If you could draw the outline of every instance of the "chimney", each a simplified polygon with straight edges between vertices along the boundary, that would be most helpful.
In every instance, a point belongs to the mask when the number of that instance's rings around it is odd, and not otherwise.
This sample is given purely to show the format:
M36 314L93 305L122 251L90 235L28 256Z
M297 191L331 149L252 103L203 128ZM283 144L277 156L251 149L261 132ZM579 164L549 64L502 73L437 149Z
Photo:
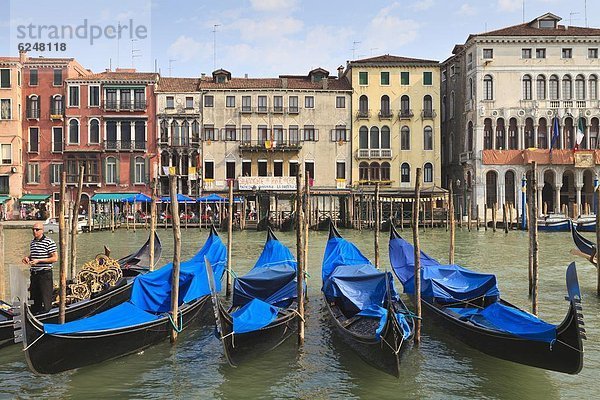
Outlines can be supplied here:
M288 79L286 78L281 78L281 82L282 86L283 89L287 89L288 87Z
M248 75L246 72L244 75L245 80L246 79L248 79Z
M27 52L23 50L20 50L19 53L19 59L20 63L25 63L27 60L28 59Z
M206 74L205 73L201 73L201 79L205 79L206 78Z
M322 84L324 90L328 89L328 77L323 77L322 80Z
M341 78L343 74L344 70L344 68L341 64L337 69L338 74L338 78Z

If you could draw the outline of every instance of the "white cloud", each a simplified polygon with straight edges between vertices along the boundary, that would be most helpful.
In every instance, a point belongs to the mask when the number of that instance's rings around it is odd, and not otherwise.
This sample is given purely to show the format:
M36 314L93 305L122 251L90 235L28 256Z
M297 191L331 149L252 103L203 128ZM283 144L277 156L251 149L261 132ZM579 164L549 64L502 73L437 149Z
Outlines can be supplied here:
M417 1L411 5L412 10L423 11L432 8L434 5L434 0L419 0Z
M189 36L181 35L170 45L167 52L169 56L179 61L184 62L197 59L204 54L212 54L212 45L205 43L199 42Z
M501 11L512 12L519 10L522 8L522 0L498 0L498 7Z
M288 11L295 9L297 0L250 0L253 9L257 11L269 12Z
M360 47L366 49L377 48L379 53L390 53L396 51L405 44L412 42L417 38L420 24L414 20L410 19L403 19L398 16L402 14L402 7L397 1L389 6L381 9L375 17L369 23L365 37ZM382 46L387 44L388 47L384 48Z
M263 18L259 20L254 20L245 18L237 20L223 28L230 30L235 30L239 31L242 40L249 41L258 40L256 39L275 41L283 37L300 32L304 26L302 21L291 17L278 17L274 18Z
M469 3L464 3L459 9L457 12L457 14L465 16L472 16L476 14L477 12L474 7L468 4Z

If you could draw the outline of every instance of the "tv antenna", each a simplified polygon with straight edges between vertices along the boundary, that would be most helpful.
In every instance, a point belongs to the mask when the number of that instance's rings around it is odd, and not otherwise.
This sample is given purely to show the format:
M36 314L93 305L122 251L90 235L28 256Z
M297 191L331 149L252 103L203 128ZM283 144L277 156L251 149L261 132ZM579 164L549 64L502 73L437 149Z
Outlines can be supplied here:
M168 72L169 70L169 77L173 76L172 75L172 63L178 60L174 59L169 59L168 64L169 62Z
M376 47L372 48L370 48L370 55L373 56L373 52L374 50L378 50L378 48Z
M358 41L353 41L353 46L351 50L353 51L353 55L352 58L355 59L356 57L357 44L359 44L362 42Z
M577 20L577 18L575 19L572 17L575 15L581 14L578 12L570 12L569 15L569 26L573 26L573 20Z
M220 24L214 24L213 27L213 58L214 58L213 62L214 66L213 65L213 70L216 70L216 60L217 56L216 39L217 28L218 26L219 28Z
M132 39L131 40L131 67L134 68L135 68L134 61L135 58L140 58L141 56L141 52L140 50L135 48L134 46L134 42L135 42L138 40L134 38Z

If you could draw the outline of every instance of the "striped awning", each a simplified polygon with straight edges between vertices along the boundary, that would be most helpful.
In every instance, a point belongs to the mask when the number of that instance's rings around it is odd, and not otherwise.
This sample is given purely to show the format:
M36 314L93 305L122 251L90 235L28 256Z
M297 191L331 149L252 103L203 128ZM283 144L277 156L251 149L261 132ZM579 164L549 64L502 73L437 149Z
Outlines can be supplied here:
M124 201L136 195L136 193L127 192L129 193L97 193L92 196L91 200L95 202L107 202L111 201L120 202Z
M52 195L48 194L25 194L19 199L20 203L34 203L46 201Z

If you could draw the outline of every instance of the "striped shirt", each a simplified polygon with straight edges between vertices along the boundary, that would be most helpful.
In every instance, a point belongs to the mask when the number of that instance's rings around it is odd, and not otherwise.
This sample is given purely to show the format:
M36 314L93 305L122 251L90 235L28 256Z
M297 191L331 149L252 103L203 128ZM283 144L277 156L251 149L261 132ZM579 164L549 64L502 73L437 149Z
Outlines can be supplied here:
M50 258L52 253L57 252L57 247L54 241L48 237L44 235L41 239L33 239L30 244L30 260L43 259ZM52 267L52 263L43 262L45 263L34 264L30 268L31 271L37 271L51 269Z

